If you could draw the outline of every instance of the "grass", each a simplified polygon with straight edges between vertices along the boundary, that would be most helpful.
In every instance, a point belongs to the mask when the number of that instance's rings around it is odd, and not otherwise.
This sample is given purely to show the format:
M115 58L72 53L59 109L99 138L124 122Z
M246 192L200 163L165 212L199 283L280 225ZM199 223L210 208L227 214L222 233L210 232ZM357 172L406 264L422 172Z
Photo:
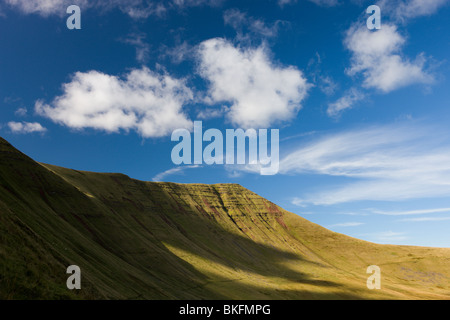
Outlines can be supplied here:
M381 245L366 242L329 231L281 208L241 186L233 184L220 184L214 185L159 183L138 181L121 174L105 174L77 171L35 162L0 138L0 299L450 299L450 249ZM79 265L82 273L82 290L72 292L66 288L66 268L71 264ZM373 291L366 288L366 270L369 265L379 265L382 272L382 289Z

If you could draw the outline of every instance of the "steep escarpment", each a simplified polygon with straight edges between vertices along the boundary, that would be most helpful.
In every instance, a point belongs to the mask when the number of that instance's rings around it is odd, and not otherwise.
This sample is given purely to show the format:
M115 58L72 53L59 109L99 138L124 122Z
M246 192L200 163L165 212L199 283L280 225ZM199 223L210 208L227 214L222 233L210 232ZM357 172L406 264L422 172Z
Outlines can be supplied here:
M0 138L0 299L44 299L48 298L89 299L276 299L441 298L450 298L450 249L444 249L377 245L334 233L289 212L239 185L229 184L214 185L159 183L138 181L121 174L96 173L79 171L38 163L18 151L4 140ZM66 288L66 268L72 264L80 266L82 274L82 290L71 291ZM382 290L372 291L366 288L366 268L372 264L382 268Z

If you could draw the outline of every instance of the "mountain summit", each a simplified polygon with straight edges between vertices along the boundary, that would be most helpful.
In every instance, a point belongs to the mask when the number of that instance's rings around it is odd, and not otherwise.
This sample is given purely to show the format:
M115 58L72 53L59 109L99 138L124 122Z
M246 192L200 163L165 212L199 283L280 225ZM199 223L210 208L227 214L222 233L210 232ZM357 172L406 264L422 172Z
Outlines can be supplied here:
M231 184L218 184L214 185L161 183L137 181L122 174L84 172L36 162L17 150L0 137L0 299L367 299L450 299L450 249L430 248L373 244L332 232L283 209L239 185ZM72 291L66 288L66 268L75 264L81 268L82 289ZM367 289L367 267L377 265L381 270L381 290Z

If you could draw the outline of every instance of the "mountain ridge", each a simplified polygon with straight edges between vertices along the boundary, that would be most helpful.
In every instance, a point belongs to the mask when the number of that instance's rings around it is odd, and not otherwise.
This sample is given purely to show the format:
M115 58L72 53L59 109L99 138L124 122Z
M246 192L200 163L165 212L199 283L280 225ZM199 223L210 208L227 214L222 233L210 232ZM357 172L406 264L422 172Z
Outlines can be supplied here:
M11 299L371 299L450 299L450 276L448 268L450 249L403 246L380 245L360 240L330 231L282 208L237 184L184 184L139 181L122 174L79 171L36 162L16 149L4 139L0 138L0 245L0 298ZM66 268L72 264L80 266L82 273L82 290L72 292L66 288ZM382 290L369 290L366 286L366 267L378 264L382 270Z

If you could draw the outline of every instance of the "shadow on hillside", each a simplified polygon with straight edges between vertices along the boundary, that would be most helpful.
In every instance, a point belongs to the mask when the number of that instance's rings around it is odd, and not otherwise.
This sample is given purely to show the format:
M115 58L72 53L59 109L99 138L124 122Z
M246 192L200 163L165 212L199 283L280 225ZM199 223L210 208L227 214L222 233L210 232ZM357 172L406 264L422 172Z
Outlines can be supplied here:
M253 241L242 231L230 232L183 197L171 195L164 190L161 185L139 182L120 175L95 176L84 173L72 171L73 175L97 191L93 197L89 197L56 174L31 161L22 159L23 155L14 155L15 161L4 161L0 166L0 198L25 226L44 243L39 249L68 265L81 260L86 265L79 265L84 270L89 270L86 279L91 287L101 288L102 294L98 297L142 299L233 299L245 298L292 299L335 299L339 285L331 281L313 279L308 274L286 267L286 262L319 268L324 267L297 254ZM211 262L232 270L237 270L262 277L328 288L331 294L321 294L304 291L270 289L261 285L247 285L218 274L212 275L205 274L168 249L167 244L197 257L206 263ZM37 260L32 263L45 265L51 262ZM16 275L26 283L28 275ZM342 298L357 299L355 295L346 295ZM18 260L13 263L26 263ZM60 284L63 289L66 282Z
M289 268L286 263L323 268L327 268L317 262L308 260L300 255L256 242L251 239L237 227L234 233L226 229L209 216L203 214L194 206L182 197L167 194L157 185L151 185L132 180L124 179L116 182L125 190L132 189L136 198L136 191L142 192L143 198L138 193L139 201L128 194L119 205L115 199L112 203L105 197L101 200L109 207L114 207L114 215L131 218L136 228L140 228L149 242L163 245L158 247L165 251L162 256L170 256L169 260L178 260L170 266L165 266L170 269L175 265L188 270L191 275L195 274L195 284L183 290L206 290L208 284L222 281L232 288L236 298L242 292L247 292L249 287L226 278L221 278L218 274L206 276L198 271L198 266L190 264L167 249L166 245L182 250L183 254L195 256L197 260L212 264L217 264L229 270L241 271L245 273L258 275L263 277L307 285L326 287L331 291L338 288L340 284L330 281L311 278L308 274ZM290 296L307 296L306 292L291 293L287 294L275 290L267 296L281 297ZM263 285L252 289L256 292L262 289Z

